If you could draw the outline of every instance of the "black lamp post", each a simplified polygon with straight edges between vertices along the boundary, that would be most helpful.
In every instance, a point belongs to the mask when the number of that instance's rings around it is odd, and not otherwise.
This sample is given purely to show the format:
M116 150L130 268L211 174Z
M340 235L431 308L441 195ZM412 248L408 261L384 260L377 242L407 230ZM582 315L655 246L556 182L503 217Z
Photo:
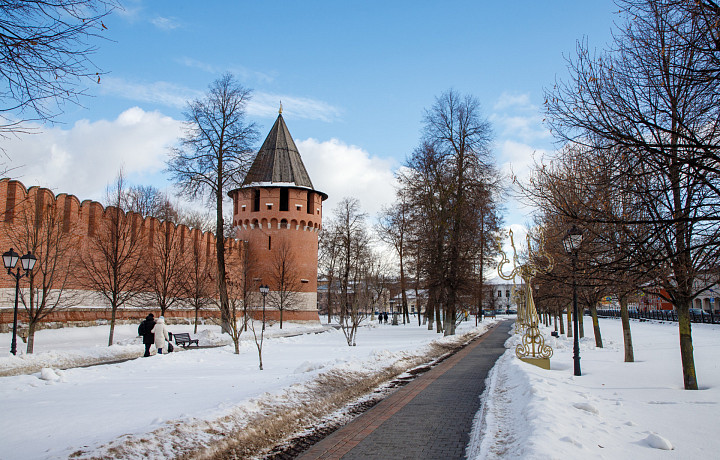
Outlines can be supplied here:
M24 276L29 276L34 267L37 260L35 256L30 252L21 257L11 248L11 249L3 254L3 263L9 274L13 276L16 280L15 299L13 321L13 330L11 344L11 353L16 356L17 346L17 339L16 341L17 329L18 299L19 295L19 280ZM17 263L19 257L22 266L18 267L14 274L12 270ZM25 271L21 274L21 267Z
M259 289L263 297L263 307L262 328L263 333L265 329L265 315L266 297L269 291L269 287L266 285L260 285Z
M576 284L576 271L577 253L583 238L582 231L573 225L568 232L562 241L565 249L571 256L573 275L572 279L573 295L573 326L574 342L573 346L574 376L581 376L580 358L579 351L579 338L578 315Z

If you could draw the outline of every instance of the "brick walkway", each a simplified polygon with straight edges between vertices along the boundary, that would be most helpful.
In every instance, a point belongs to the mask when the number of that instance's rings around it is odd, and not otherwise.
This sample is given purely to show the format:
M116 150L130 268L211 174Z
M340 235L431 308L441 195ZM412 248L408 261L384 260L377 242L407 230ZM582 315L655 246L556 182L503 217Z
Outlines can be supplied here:
M504 321L458 352L397 391L362 415L313 446L298 458L305 460L324 459L381 459L385 460L406 459L464 459L474 416L478 411L486 377L496 360L505 350L504 346L511 325L511 321Z

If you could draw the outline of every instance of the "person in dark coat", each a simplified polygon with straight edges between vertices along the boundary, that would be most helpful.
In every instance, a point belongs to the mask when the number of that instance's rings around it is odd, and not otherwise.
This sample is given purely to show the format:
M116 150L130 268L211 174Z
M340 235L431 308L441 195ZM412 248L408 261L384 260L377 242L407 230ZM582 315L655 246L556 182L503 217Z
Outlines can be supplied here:
M155 325L154 315L151 312L146 318L140 325L138 329L138 334L143 337L143 343L145 346L145 352L144 357L150 357L150 349L151 345L155 343L154 333L152 332Z

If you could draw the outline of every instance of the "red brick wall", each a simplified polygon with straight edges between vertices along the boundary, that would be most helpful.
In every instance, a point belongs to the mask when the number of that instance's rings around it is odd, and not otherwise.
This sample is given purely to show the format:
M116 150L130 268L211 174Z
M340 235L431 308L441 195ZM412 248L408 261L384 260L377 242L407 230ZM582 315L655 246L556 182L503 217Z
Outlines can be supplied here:
M258 187L236 190L233 195L234 207L237 211L234 216L234 223L237 228L237 239L248 242L250 254L257 259L253 272L253 276L262 280L264 284L270 284L272 267L275 254L283 241L288 241L301 279L307 281L300 284L300 292L317 293L317 273L318 233L321 229L322 215L322 197L319 193L300 188L289 188L289 196L288 211L280 211L280 187ZM253 211L254 190L260 189L260 204L259 211ZM312 213L307 212L307 193L312 193Z
M67 289L90 291L90 284L79 264L80 258L98 257L89 243L93 234L101 229L101 225L116 209L111 207L104 208L100 203L88 200L80 202L75 196L62 193L56 196L48 189L36 187L26 188L20 181L0 178L0 254L12 248L21 255L27 252L26 248L18 247L17 233L28 226L28 219L34 218L43 204L55 203L62 216L62 227L71 240L71 249L65 257L72 276L68 277ZM215 259L215 236L211 233L160 222L153 217L145 218L135 213L129 213L123 217L130 220L141 240L142 252L150 253L154 239L162 225L170 225L179 235L178 239L186 250L192 242L205 249L207 258ZM309 278L308 289L316 290L317 256L317 230L319 226L320 216L303 214L303 223L311 222L312 231L298 232L298 247L302 248L304 277ZM15 280L4 272L0 277L0 288L5 295L0 296L0 324L12 321ZM70 321L70 318L109 319L109 310L93 308L89 309L77 309L73 308L48 317L45 321ZM237 270L241 270L242 250L242 240L228 240L226 257L230 278L239 278ZM150 305L147 310L124 309L117 314L133 319L143 317L154 308ZM176 311L168 310L168 315L194 315L193 309L176 309ZM290 201L291 210L295 208L301 197L297 192ZM291 320L294 316L305 317L306 313L296 315L289 311L284 313L284 319ZM261 198L261 207L270 199L266 196ZM319 194L315 200L317 207L322 206ZM26 286L26 278L20 281L22 288ZM19 309L21 319L23 314L22 304ZM304 197L301 204L304 213L305 201ZM260 265L266 264L266 260L261 260ZM318 319L316 310L313 319ZM267 254L258 253L262 258ZM274 217L268 214L265 219ZM61 273L58 279L65 278Z

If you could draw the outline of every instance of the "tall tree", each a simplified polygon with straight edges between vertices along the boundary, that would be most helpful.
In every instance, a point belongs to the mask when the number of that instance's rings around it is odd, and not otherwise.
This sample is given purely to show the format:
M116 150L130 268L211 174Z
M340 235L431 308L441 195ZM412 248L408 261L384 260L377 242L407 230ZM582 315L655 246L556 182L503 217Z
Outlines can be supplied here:
M17 248L31 252L37 257L38 261L29 276L29 288L27 293L21 289L22 302L28 317L27 354L33 353L35 332L40 321L49 315L69 305L74 299L68 288L70 269L70 253L76 240L73 236L74 226L71 222L63 219L63 212L58 207L55 199L44 200L45 195L37 194L34 206L23 206L11 233L12 242Z
M577 58L570 62L571 81L559 84L547 97L548 119L554 132L563 140L593 148L604 148L616 157L613 180L642 212L618 222L630 227L642 227L644 231L635 231L630 235L638 237L625 246L627 259L639 270L650 270L656 273L654 284L656 292L674 304L678 312L681 358L685 389L697 389L689 310L692 300L700 291L695 282L698 275L717 265L719 249L720 181L717 152L720 129L720 81L715 78L698 78L699 71L707 66L706 57L687 42L703 41L706 30L698 16L678 8L675 1L637 1L621 3L628 17L627 25L616 33L613 51L597 56L592 56L584 44L579 45ZM595 221L616 222L603 216L599 209Z
M133 220L134 214L127 214L123 211L126 188L122 172L120 172L113 186L108 188L106 199L106 210L104 216L96 216L96 220L90 222L90 233L87 239L85 256L80 259L84 274L92 291L96 291L108 301L111 307L111 319L108 346L113 344L115 322L117 310L137 297L146 288L144 268L141 256L144 242L140 234L140 226Z
M478 251L477 236L484 230L478 211L482 199L479 191L496 181L490 153L490 145L492 136L490 124L481 114L479 103L473 96L463 96L451 90L440 95L431 108L425 111L422 146L414 151L408 162L410 170L400 181L411 191L407 195L413 197L417 218L422 220L420 231L426 240L427 261L424 265L432 270L428 277L429 303L437 308L442 304L444 315L444 334L454 335L457 313L457 307L463 294L471 294L475 288L473 269Z
M192 198L205 197L216 212L216 223L215 228L219 306L225 331L229 332L228 325L231 309L228 297L226 264L225 259L225 221L222 208L228 190L240 186L252 161L254 144L258 136L255 124L246 122L246 107L252 92L240 85L231 74L226 74L211 84L208 93L202 98L189 103L186 113L185 135L180 141L180 146L172 150L167 169L182 192Z
M100 82L100 71L90 59L97 48L89 42L102 36L102 32L107 28L102 21L116 6L115 1L95 0L50 0L46 1L18 0L0 1L0 135L27 130L26 121L51 121L61 113L63 104L68 102L77 104L85 91L85 82Z

